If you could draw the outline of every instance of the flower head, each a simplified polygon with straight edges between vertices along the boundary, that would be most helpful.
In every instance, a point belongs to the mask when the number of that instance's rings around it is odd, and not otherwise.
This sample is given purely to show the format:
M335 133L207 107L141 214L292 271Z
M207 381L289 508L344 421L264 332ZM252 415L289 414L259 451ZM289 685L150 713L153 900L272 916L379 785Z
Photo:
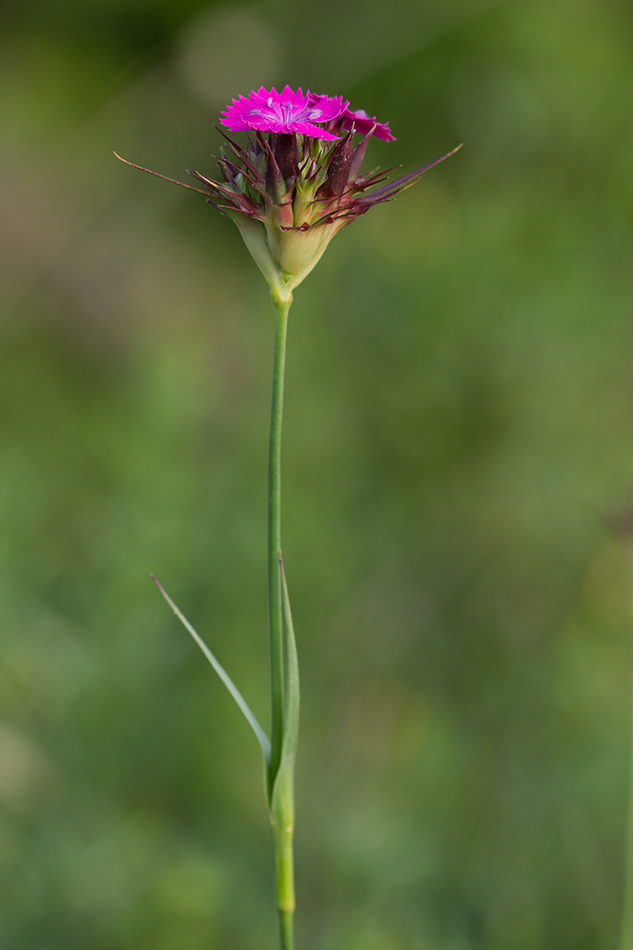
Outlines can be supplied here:
M194 171L190 172L205 189L174 182L206 196L209 202L234 221L277 301L291 300L293 290L316 265L333 236L374 205L389 200L416 182L425 171L454 153L457 149L406 176L385 184L388 175L375 171L363 176L362 165L370 138L375 137L387 142L395 139L387 123L380 123L362 110L352 110L342 98L293 91L288 85L280 93L262 88L246 97L240 95L221 115L222 124L230 130L248 132L245 148L229 138L217 162L221 178L220 182Z

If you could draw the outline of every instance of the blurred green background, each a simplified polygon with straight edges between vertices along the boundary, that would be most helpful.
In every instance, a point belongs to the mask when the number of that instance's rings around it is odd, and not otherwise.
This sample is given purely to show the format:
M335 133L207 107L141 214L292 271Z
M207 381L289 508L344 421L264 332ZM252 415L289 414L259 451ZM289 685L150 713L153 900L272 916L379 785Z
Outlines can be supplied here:
M297 291L291 317L284 454L284 547L303 669L303 727L298 764L298 950L609 950L616 947L621 903L631 695L632 557L621 515L632 487L633 11L624 0L489 0L220 4L188 0L12 0L0 10L0 947L4 950L259 950L276 947L270 847L257 745L227 694L150 583L154 571L227 666L264 721L268 721L265 597L265 470L274 316L266 287L232 223L191 194L121 166L111 151L179 179L189 167L211 175L221 139L214 126L229 98L263 84L289 84L344 97L392 126L398 142L372 144L367 166L417 168L464 140L465 148L393 203L375 209L335 239L318 268Z

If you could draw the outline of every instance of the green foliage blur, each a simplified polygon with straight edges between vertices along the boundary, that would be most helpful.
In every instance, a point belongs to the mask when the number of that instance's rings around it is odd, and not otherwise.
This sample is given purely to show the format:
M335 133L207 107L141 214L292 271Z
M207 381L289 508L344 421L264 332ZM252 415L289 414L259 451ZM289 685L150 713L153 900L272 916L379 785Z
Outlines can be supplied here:
M265 474L274 317L268 291L232 223L196 197L118 163L111 152L180 179L190 167L212 175L221 140L216 117L230 98L262 84L291 84L338 96L392 124L397 143L372 143L368 164L412 171L464 141L464 149L391 204L376 208L341 234L296 294L291 318L284 445L284 551L302 662L303 715L298 764L298 950L611 950L617 943L622 894L632 672L633 232L633 9L623 0L390 0L206 4L196 0L8 0L0 14L0 949L7 950L262 950L277 946L270 845L258 748L239 712L149 580L153 571L225 664L265 724L268 720L265 542Z

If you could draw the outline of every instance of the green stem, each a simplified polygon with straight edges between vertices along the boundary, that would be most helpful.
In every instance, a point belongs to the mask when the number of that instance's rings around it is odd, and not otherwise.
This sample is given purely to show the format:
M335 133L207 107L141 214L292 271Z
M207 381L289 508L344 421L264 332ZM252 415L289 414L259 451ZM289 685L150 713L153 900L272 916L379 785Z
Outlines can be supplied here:
M279 559L281 548L281 445L285 364L288 315L292 299L278 302L273 377L273 386L269 446L268 495L268 595L272 707L271 752L268 774L268 792L270 798L280 762L283 736L284 704L284 662L282 581Z
M283 561L280 554L279 561L282 582L285 679L284 732L280 764L274 785L270 805L270 815L274 841L277 884L277 904L280 915L282 950L293 950L293 916L295 907L293 843L294 825L294 767L299 725L300 692L298 658L291 609Z
M279 914L281 941L281 950L293 950L293 922L295 905L293 847L294 813L292 798L292 787L279 797L286 800L278 803L274 810L272 825L275 853L275 860L277 884L277 906Z
M294 880L293 849L294 814L293 773L298 717L298 679L292 622L281 558L281 443L286 346L288 317L292 297L276 301L277 313L269 451L268 521L268 589L272 709L271 750L267 773L267 784L275 860L277 906L280 918L281 950L293 950Z

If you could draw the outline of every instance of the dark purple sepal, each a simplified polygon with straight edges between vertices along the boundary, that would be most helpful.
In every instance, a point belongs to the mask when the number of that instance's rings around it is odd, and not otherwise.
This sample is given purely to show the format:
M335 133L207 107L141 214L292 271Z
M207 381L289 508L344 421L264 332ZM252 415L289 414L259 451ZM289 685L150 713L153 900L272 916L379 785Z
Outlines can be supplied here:
M296 179L298 172L298 149L296 135L288 133L281 133L276 136L274 153L277 164L284 179L288 182L288 179Z
M266 166L265 185L266 191L270 196L275 205L281 205L288 192L283 174L281 172L269 143L266 143Z
M354 149L352 141L352 133L350 132L334 147L328 165L326 181L320 190L333 196L339 196L343 194L347 187L350 180L350 171L354 155Z
M349 172L349 181L354 182L359 178L369 141L372 137L372 132L369 132L355 148Z

